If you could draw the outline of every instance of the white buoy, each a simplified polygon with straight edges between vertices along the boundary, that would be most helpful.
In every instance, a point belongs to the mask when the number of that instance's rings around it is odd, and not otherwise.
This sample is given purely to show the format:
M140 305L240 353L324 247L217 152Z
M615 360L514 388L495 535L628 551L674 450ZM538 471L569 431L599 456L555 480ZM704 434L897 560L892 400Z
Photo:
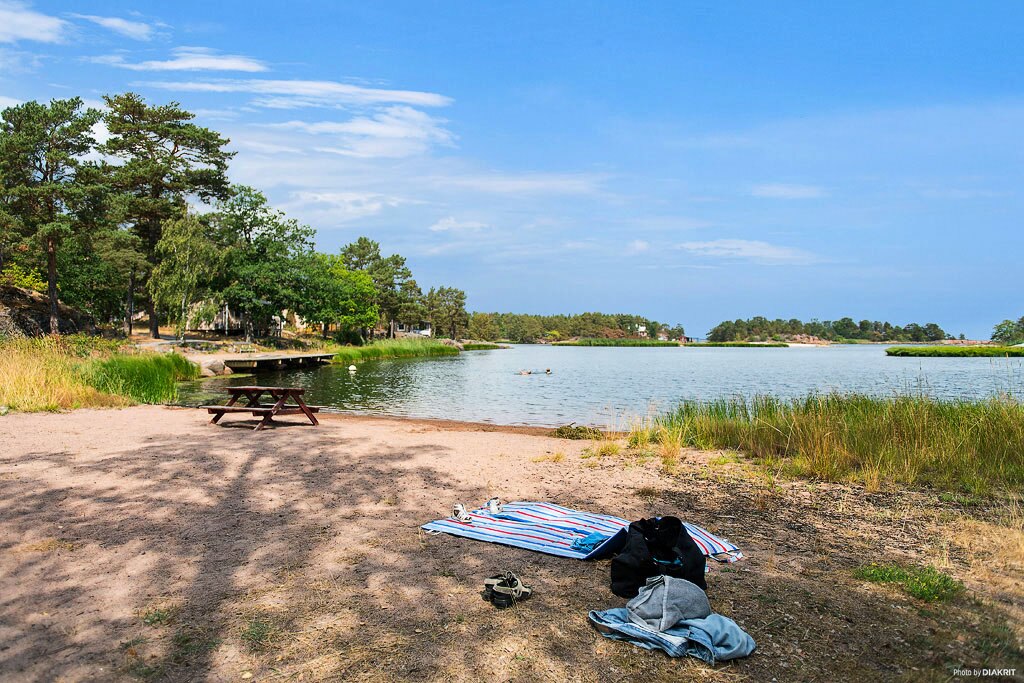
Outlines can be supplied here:
M356 372L357 368L355 365L350 365L348 368L349 372Z

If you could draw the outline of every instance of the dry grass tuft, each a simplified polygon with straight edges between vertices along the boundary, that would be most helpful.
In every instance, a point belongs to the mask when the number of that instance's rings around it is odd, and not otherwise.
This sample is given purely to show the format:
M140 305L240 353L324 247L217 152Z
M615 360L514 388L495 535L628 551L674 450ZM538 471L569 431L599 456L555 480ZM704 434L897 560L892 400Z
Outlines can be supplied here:
M61 539L52 538L42 540L37 542L25 544L17 548L15 552L27 552L48 553L62 551L72 551L76 548L73 543Z

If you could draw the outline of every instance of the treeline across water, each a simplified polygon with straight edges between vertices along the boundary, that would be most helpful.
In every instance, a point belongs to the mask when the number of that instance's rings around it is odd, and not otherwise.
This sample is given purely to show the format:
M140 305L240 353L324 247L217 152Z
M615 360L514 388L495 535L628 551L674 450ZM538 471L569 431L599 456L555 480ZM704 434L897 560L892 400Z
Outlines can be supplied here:
M681 325L670 326L638 315L626 314L608 314L595 312L567 315L541 315L473 312L469 317L468 333L471 338L489 341L502 339L518 343L535 343L541 341L559 341L575 337L586 338L620 339L630 337L641 337L656 338L662 332L671 340L680 339L685 333Z
M953 338L935 323L920 324L912 322L902 326L886 322L863 320L858 323L849 317L834 321L813 320L805 322L796 319L784 320L780 319L772 320L759 316L746 320L724 321L708 332L708 341L715 342L746 341L783 341L799 335L806 335L832 341L852 340L882 342L888 341L911 342L922 342L937 341Z

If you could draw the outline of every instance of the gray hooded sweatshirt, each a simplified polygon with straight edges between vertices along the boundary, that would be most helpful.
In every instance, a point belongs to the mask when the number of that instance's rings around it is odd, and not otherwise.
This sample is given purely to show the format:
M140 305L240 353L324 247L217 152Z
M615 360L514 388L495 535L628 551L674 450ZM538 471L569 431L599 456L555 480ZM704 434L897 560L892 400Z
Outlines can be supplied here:
M673 627L681 621L689 619L701 619L709 616L712 612L707 596L700 587L687 580L668 576L656 576L647 579L646 585L640 589L640 593L626 604L630 622L661 632Z

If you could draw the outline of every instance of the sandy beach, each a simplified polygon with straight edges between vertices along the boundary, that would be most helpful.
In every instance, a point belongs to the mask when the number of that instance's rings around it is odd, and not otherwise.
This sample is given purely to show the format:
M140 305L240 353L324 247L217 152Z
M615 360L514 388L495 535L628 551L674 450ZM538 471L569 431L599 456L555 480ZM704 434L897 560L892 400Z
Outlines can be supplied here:
M3 681L158 680L185 681L285 680L634 681L944 680L959 666L1022 666L1018 646L1024 606L1024 532L1004 506L946 501L930 492L867 492L860 487L777 479L721 453L688 451L676 473L664 473L658 463L581 456L588 442L556 440L537 430L328 415L318 428L296 423L254 434L251 421L228 416L222 426L208 425L205 411L148 406L116 410L83 410L59 414L15 414L0 418L0 675ZM624 604L609 591L607 561L588 563L420 531L419 525L447 514L455 501L478 505L495 494L506 500L542 500L633 519L659 514L675 514L737 543L748 558L732 565L712 563L708 592L713 609L736 620L759 644L751 658L713 667L604 639L587 624L587 611ZM897 590L857 580L851 570L870 562L938 563L967 585L967 595L943 606L922 603ZM479 597L483 579L508 568L535 587L535 596L515 609L499 612Z

